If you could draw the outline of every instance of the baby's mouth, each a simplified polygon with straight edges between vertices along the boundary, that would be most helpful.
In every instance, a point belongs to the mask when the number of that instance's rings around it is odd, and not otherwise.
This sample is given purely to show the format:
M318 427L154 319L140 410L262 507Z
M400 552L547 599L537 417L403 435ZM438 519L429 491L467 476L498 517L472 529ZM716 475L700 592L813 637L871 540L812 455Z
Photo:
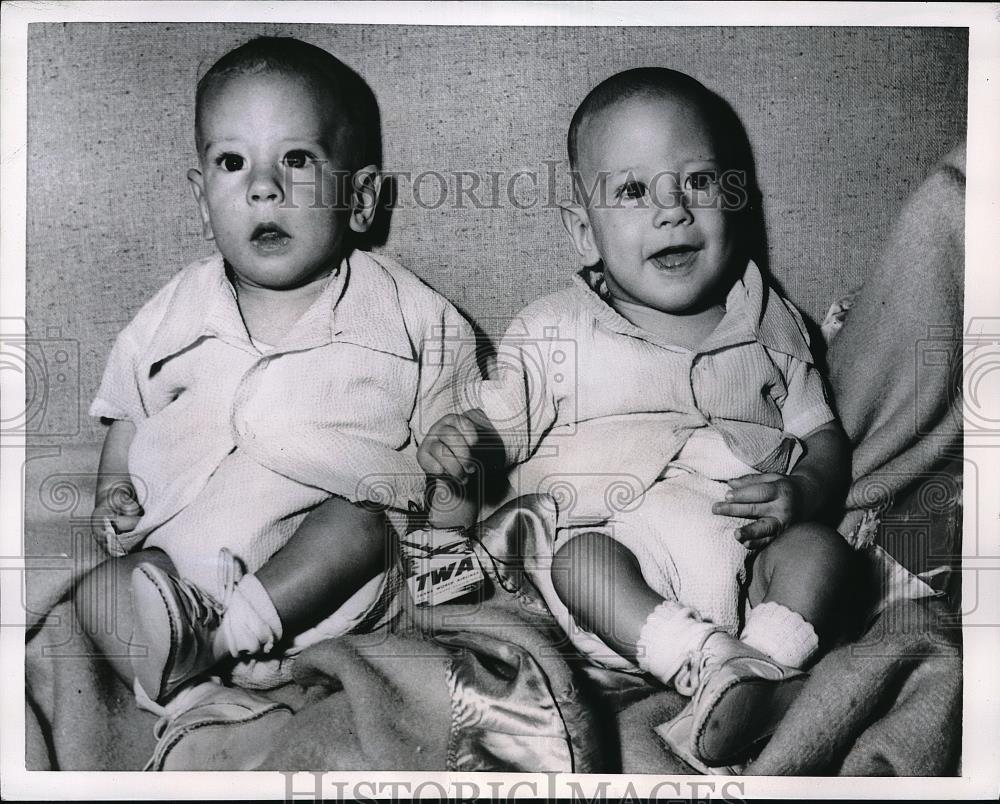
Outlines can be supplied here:
M292 236L275 222L265 222L257 225L250 236L251 243L259 250L264 251L274 251L286 248Z
M650 256L649 260L662 270L676 270L690 266L696 258L700 249L694 246L686 245L675 245L661 250Z

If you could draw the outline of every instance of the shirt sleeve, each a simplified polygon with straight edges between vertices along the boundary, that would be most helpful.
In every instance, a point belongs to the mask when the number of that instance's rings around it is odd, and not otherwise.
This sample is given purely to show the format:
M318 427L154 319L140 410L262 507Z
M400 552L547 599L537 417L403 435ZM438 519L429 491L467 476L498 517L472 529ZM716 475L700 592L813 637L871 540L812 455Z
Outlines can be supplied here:
M137 421L146 417L138 384L138 367L140 348L135 335L135 322L131 323L118 336L111 350L98 392L89 409L89 416L111 419Z
M788 355L774 355L782 371L786 387L785 396L776 400L782 411L784 432L801 439L823 425L835 420L835 416L830 405L825 382L820 372L814 365Z
M534 453L542 437L556 422L560 402L553 390L556 384L550 381L551 372L572 370L570 366L557 367L552 354L560 342L551 335L559 329L552 316L542 307L532 304L515 318L501 341L490 377L479 383L473 394L474 404L486 414L503 441L508 465L522 463Z
M477 357L477 339L472 327L453 306L446 304L437 320L430 328L421 347L419 387L415 410L411 420L411 431L418 446L433 424L448 413L459 413L468 409L468 392L481 378Z

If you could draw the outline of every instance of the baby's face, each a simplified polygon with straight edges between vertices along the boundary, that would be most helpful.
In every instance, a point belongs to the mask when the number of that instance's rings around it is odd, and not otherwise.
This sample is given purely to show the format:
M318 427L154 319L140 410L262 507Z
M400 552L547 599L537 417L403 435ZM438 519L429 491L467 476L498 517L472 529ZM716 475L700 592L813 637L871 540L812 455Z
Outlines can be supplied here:
M275 290L300 287L331 272L340 264L349 217L349 198L343 127L338 125L332 105L322 100L305 80L277 73L231 76L205 99L201 118L201 170L189 172L208 236L213 237L221 253L242 282Z
M592 244L591 263L603 260L608 288L613 297L675 315L694 312L724 296L736 250L733 214L723 209L719 183L722 168L715 155L710 129L697 109L677 99L635 97L604 109L582 127L577 164L587 193L596 188L592 201L585 203Z

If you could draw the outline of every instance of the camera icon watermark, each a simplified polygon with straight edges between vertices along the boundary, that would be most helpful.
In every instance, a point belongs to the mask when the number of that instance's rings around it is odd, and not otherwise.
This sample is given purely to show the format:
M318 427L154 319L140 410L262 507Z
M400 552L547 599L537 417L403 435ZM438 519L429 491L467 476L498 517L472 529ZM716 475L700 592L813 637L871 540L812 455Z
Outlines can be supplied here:
M60 328L46 328L44 336L27 334L22 322L3 318L0 322L0 371L23 375L25 389L24 405L15 404L6 409L0 422L0 435L26 435L51 438L64 438L76 436L80 430L79 404L80 400L80 355L79 344L76 340L63 337Z
M921 436L934 435L937 420L933 406L939 404L940 396L936 393L927 393L926 389L946 388L959 427L972 439L1000 439L1000 317L971 318L964 334L951 326L932 326L928 328L928 336L916 343L915 365L916 433Z
M551 326L534 333L522 319L514 319L497 348L492 350L482 335L477 336L456 327L449 327L432 334L431 342L425 344L425 359L428 365L438 368L450 377L446 392L419 400L415 418L419 430L426 433L443 414L482 410L505 441L532 438L534 413L551 407L551 400L559 400L560 426L549 432L548 437L575 434L578 381L578 353L576 341L562 335L558 327Z
M558 405L559 425L548 432L547 437L572 435L576 432L578 385L578 353L576 341L564 335L557 326L547 326L536 332L522 320L515 319L501 341L489 364L489 380L462 384L455 402L464 410L482 409L505 441L538 438L537 421L554 415L554 407Z

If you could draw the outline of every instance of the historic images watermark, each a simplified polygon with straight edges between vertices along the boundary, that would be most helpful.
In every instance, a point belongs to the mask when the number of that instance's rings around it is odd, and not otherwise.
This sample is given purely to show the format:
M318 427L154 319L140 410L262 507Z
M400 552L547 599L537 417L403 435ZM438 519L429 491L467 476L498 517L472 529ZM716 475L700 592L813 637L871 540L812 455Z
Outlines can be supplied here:
M382 171L380 184L371 180L371 174L336 169L320 159L301 164L253 168L241 165L238 170L253 170L275 190L277 208L326 208L340 206L346 210L359 195L397 209L468 209L479 210L516 209L557 209L574 200L588 208L654 208L666 210L719 208L728 211L739 211L749 207L753 190L746 170L706 167L688 171L583 171L569 168L565 160L543 160L539 166L514 171L462 170Z
M393 801L432 798L441 801L465 802L486 799L494 801L513 801L527 798L531 799L562 800L592 804L609 801L654 802L683 802L714 801L744 803L745 783L738 780L719 780L696 778L684 781L660 780L646 784L642 778L630 779L623 785L606 780L568 778L560 773L531 774L529 778L498 780L450 780L446 783L433 780L377 780L346 781L338 774L323 772L305 772L284 771L284 801Z

